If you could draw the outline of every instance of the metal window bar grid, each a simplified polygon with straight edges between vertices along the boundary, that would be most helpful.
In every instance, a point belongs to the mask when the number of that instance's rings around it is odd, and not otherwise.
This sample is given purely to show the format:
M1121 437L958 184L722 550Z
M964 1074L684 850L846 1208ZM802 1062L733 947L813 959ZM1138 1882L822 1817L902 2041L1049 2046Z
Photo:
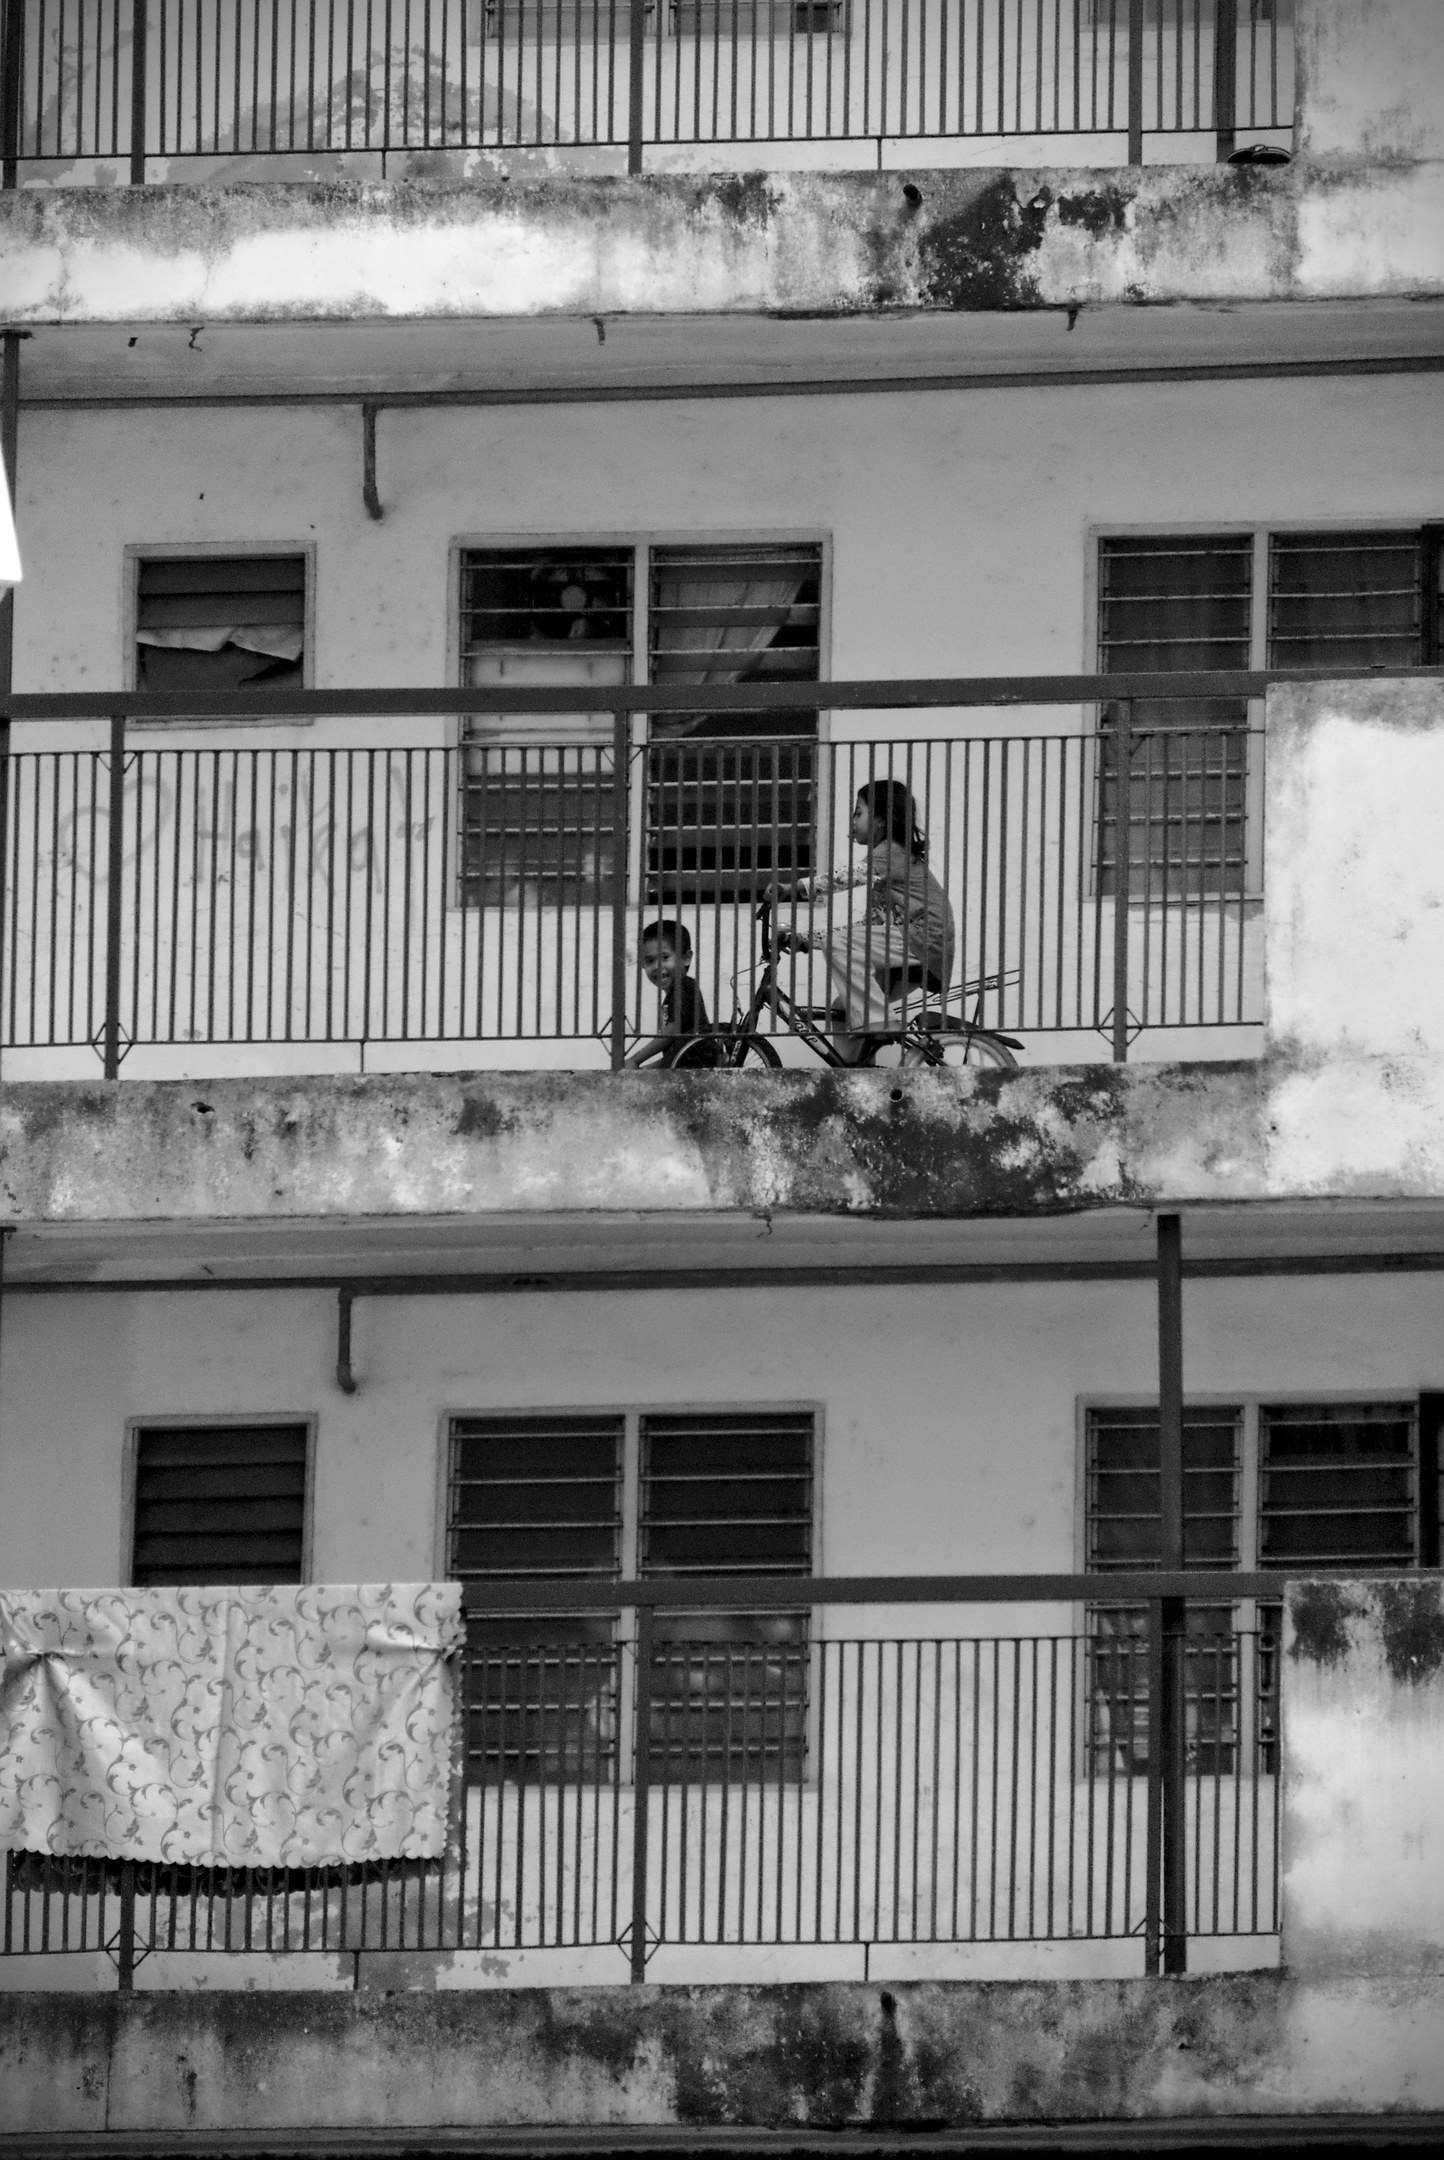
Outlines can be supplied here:
M1137 163L1145 133L1216 133L1225 156L1238 130L1285 130L1292 126L1293 22L1289 0L1267 10L1238 0L927 0L405 0L22 0L6 0L2 155L9 186L21 164L107 159L143 182L147 159L288 157L314 161L361 152L617 146L636 164L644 145L1027 136L1119 136Z

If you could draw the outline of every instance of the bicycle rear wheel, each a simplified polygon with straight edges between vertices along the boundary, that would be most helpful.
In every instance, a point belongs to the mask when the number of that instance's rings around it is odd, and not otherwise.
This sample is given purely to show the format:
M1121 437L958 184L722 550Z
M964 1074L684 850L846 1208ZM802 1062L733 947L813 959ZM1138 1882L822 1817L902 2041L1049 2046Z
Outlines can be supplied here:
M1018 1059L1012 1049L997 1037L983 1030L953 1032L940 1032L930 1037L927 1048L907 1046L903 1054L902 1063L912 1069L925 1069L936 1066L1005 1069L1018 1069Z

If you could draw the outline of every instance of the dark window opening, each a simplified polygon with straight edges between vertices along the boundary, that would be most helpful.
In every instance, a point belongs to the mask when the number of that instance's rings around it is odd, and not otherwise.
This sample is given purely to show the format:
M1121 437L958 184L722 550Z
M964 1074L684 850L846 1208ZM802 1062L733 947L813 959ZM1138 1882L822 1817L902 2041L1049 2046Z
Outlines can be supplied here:
M459 1418L452 1422L448 1514L448 1573L475 1594L488 1582L569 1576L596 1585L596 1612L489 1616L473 1609L468 1615L467 1774L472 1783L555 1778L600 1782L612 1776L616 1756L618 1679L614 1611L608 1610L605 1587L619 1574L623 1421L616 1417L499 1416Z
M810 1575L812 1545L813 1420L810 1413L733 1413L642 1418L640 1572L646 1575ZM806 1751L809 1615L805 1608L793 1612L657 1613L649 1734L655 1774L677 1780L802 1776Z
M298 1583L302 1580L307 1464L307 1428L301 1423L208 1427L147 1426L136 1431L132 1581L139 1586L186 1584Z
M1301 1572L1355 1566L1412 1568L1418 1563L1418 1443L1415 1404L1386 1402L1348 1405L1293 1405L1266 1407L1260 1412L1260 1566Z
M1247 771L1247 705L1238 699L1136 699L1132 706L1128 788L1128 854L1131 892L1175 895L1242 893L1245 874L1245 806ZM1250 655L1252 536L1244 535L1109 538L1099 543L1101 674L1248 668ZM1102 889L1115 891L1120 803L1116 708L1105 708L1102 718L1100 832Z
M138 565L136 648L136 686L139 691L161 694L215 693L260 685L277 689L302 687L304 677L306 562L301 555L145 558Z
M663 904L694 900L752 900L776 876L800 875L811 866L815 792L816 708L798 706L654 716L647 770L647 862L649 899ZM658 548L652 553L649 597L650 680L660 686L814 683L820 675L821 550L818 546L757 545Z
M611 898L614 873L613 715L609 714L486 714L468 716L462 732L461 895L466 904L590 907ZM464 551L461 561L461 654L464 685L560 689L631 681L632 549L575 547Z

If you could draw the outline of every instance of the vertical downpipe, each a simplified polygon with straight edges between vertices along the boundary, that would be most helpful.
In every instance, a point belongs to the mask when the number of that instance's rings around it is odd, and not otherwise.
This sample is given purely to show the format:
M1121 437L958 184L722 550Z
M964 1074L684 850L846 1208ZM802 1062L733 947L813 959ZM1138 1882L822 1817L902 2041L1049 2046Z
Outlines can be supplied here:
M646 0L629 0L628 174L641 174L644 135Z
M1115 864L1112 1041L1113 1061L1126 1062L1128 1054L1129 924L1131 869L1131 761L1133 748L1132 701L1124 698L1113 705L1112 739L1115 768Z
M1166 1596L1152 1602L1157 1606L1154 1656L1159 1684L1156 1722L1150 1721L1151 1740L1156 1738L1162 1855L1162 1968L1165 1973L1183 1973L1187 1966L1186 1907L1185 1600ZM1183 1417L1181 1216L1170 1212L1157 1218L1157 1262L1160 1396L1160 1565L1166 1573L1180 1573L1185 1565Z
M1227 161L1236 147L1236 109L1238 0L1216 0L1214 48L1214 115L1216 135L1216 159L1221 162Z
M1128 17L1128 83L1127 88L1128 160L1129 166L1141 166L1143 159L1144 24L1145 0L1129 0Z
M630 850L629 810L630 714L624 710L613 715L613 843L611 889L611 1003L610 1062L613 1072L623 1068L627 1009L626 900Z
M132 52L130 185L143 185L146 177L148 0L132 0Z
M110 722L108 863L105 1002L102 1056L104 1076L108 1081L118 1079L121 1055L120 1020L124 846L125 717L115 715Z

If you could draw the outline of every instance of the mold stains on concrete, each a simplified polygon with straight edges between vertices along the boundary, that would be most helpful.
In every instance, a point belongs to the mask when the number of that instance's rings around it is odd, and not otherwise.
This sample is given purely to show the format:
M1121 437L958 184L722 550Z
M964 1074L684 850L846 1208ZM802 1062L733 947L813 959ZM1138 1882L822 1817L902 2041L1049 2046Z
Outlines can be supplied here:
M1293 1638L1289 1654L1296 1661L1305 1661L1327 1667L1337 1666L1348 1656L1351 1646L1349 1622L1361 1616L1361 1608L1349 1597L1345 1588L1335 1583L1314 1580L1290 1587L1289 1602L1293 1623Z
M1417 1686L1431 1680L1444 1664L1444 1608L1441 1604L1441 1588L1436 1581L1399 1581L1376 1584L1372 1591L1387 1667L1396 1684Z
M1104 184L1091 188L1076 188L1059 192L1056 202L1056 216L1060 226L1080 228L1096 241L1111 233L1122 233L1126 228L1132 197L1124 188L1115 185Z
M1040 294L1031 259L1041 246L1053 197L1046 185L1022 201L1013 175L1000 174L965 204L930 219L918 237L920 296L924 304L953 309L1013 310L1039 305Z

